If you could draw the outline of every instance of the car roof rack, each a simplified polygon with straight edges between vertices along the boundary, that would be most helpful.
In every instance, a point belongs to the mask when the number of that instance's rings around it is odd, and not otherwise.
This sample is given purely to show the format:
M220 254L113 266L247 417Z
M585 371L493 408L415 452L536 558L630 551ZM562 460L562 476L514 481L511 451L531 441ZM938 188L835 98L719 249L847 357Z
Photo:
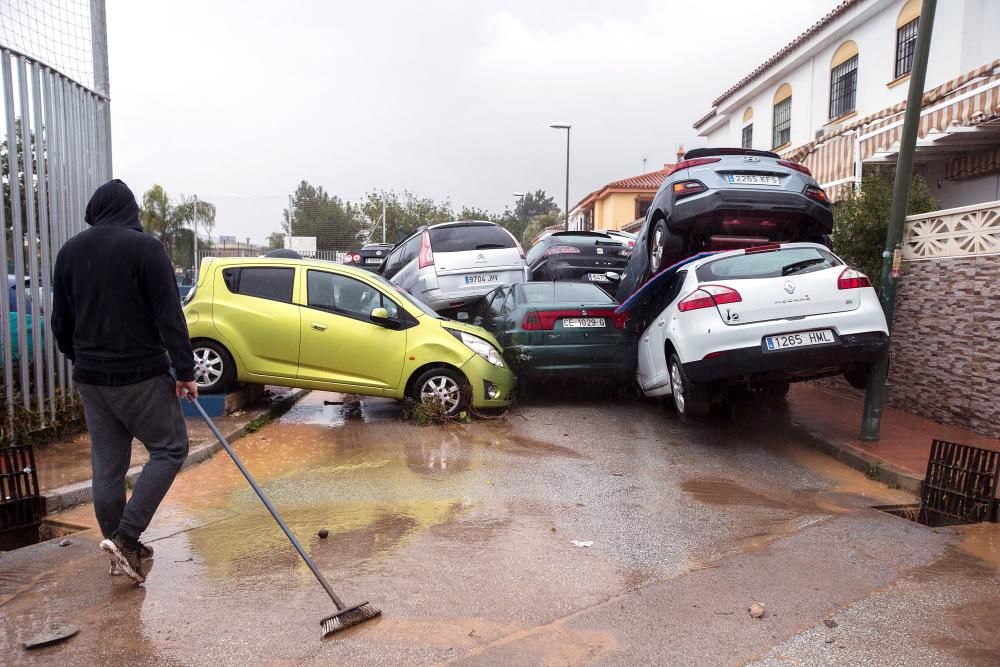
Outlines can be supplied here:
M713 156L737 155L765 157L780 159L779 155L770 151L752 149L719 147L717 148L701 148L693 149L685 153L683 157L684 160Z

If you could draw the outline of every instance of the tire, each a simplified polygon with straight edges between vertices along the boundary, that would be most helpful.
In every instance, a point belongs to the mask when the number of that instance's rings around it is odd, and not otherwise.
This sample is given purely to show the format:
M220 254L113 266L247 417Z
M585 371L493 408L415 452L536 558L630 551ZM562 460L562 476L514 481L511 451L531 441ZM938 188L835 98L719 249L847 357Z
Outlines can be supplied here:
M236 376L236 368L232 357L222 344L209 340L198 340L192 344L195 361L195 380L200 393L210 394L224 392L234 380Z
M666 220L661 218L654 225L649 237L647 252L650 277L683 258L684 254L684 243L682 238L668 229Z
M707 416L711 406L707 396L706 387L695 384L687 376L679 359L676 354L671 354L669 361L669 371L672 399L676 413L683 419L698 418Z
M428 405L439 403L443 414L450 417L456 416L470 404L471 390L466 379L461 373L446 367L439 367L427 370L418 376L411 386L410 398L416 402Z
M866 363L861 365L851 367L844 370L843 375L848 384L854 388L860 390L867 390L869 367Z

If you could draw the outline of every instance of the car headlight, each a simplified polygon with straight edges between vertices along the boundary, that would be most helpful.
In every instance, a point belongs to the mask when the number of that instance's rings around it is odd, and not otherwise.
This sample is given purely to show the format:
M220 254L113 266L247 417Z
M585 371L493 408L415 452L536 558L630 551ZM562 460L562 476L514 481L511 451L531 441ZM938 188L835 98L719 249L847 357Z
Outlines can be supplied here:
M449 332L478 355L487 361L501 368L505 368L505 364L501 355L496 348L483 338L461 331L448 329Z

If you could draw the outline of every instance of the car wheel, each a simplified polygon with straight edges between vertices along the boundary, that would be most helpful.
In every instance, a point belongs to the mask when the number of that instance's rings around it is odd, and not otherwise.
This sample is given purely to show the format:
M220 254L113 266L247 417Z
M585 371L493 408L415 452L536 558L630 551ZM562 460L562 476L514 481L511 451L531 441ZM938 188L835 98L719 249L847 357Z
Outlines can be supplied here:
M213 341L203 340L193 343L193 350L195 365L194 373L197 386L200 393L210 394L224 392L235 379L235 364L231 356L223 346Z
M648 250L649 266L649 276L654 275L664 268L668 267L684 257L684 246L683 239L669 230L665 219L659 219L655 224L649 238Z
M845 380L854 388L860 390L866 390L868 383L868 376L870 368L866 363L861 365L853 366L845 369L843 373Z
M669 368L672 398L675 410L681 418L703 417L709 413L710 403L705 396L705 388L697 385L690 380L684 371L683 366L676 354L672 354L669 361Z
M438 405L445 416L456 416L469 404L471 391L465 378L459 373L451 369L442 367L430 369L419 376L414 383L411 392L411 399L418 403L430 406Z

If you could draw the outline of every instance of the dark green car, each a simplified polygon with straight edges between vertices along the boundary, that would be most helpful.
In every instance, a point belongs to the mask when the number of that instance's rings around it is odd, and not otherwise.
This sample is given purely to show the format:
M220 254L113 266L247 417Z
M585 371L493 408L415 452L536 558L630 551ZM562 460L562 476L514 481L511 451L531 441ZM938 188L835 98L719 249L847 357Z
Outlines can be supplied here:
M514 371L523 377L574 376L597 380L610 377L627 378L633 373L636 359L635 336L626 330L624 319L613 312L619 303L594 284L573 282L528 282L497 288L486 297L476 322L495 335L503 347L506 359Z

